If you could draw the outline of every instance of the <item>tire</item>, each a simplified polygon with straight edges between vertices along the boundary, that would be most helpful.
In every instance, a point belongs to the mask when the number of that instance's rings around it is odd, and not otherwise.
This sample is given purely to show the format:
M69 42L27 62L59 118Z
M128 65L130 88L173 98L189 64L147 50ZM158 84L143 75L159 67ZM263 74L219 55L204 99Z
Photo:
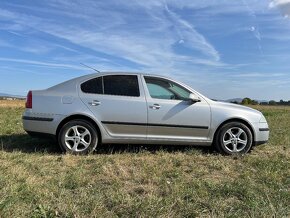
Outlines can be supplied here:
M253 144L253 136L250 129L244 124L239 122L230 122L225 124L218 130L218 131L215 138L215 146L218 151L223 154L230 155L236 155L245 154L250 151L251 148Z
M96 148L98 144L99 140L98 133L96 129L90 122L83 120L72 120L67 123L61 128L59 133L58 136L58 142L61 148L64 152L76 155L82 155L92 153Z

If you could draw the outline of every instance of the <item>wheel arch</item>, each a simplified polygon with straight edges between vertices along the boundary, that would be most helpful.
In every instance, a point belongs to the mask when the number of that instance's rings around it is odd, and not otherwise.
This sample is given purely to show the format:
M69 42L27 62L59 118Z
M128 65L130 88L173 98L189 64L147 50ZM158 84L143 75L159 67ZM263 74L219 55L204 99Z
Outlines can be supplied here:
M232 122L238 122L242 123L247 126L250 130L252 134L253 140L254 143L256 136L255 137L255 132L253 127L247 120L240 118L231 118L229 119L228 119L224 121L219 125L215 131L213 139L213 143L214 142L217 136L217 134L222 127L226 124Z
M75 120L83 120L87 121L93 125L96 129L98 134L99 140L101 143L102 141L102 136L99 125L97 124L95 120L90 117L86 115L80 114L73 114L63 119L59 124L56 131L56 137L58 137L58 135L61 129L64 125L70 121Z

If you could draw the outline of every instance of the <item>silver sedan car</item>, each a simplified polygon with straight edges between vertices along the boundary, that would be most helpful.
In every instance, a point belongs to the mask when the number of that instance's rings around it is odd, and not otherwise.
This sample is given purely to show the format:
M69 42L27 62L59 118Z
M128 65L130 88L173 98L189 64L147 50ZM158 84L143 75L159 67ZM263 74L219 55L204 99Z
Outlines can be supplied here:
M176 144L214 146L220 152L224 154L243 154L248 152L253 145L261 144L268 141L269 133L268 123L262 113L251 108L229 103L218 102L211 100L184 84L162 76L137 73L100 73L83 76L60 84L45 90L29 91L26 104L26 109L23 115L23 124L25 131L32 135L39 133L45 133L56 137L63 151L75 154L86 154L95 150L98 144L118 143L141 144Z

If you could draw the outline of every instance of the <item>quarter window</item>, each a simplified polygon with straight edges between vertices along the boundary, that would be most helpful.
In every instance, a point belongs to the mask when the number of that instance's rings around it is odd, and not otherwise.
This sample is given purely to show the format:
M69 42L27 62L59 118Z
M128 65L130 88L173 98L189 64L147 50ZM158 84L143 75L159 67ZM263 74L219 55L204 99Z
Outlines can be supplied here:
M95 94L103 94L103 88L102 77L99 77L95 78L83 83L81 86L81 90L86 93Z

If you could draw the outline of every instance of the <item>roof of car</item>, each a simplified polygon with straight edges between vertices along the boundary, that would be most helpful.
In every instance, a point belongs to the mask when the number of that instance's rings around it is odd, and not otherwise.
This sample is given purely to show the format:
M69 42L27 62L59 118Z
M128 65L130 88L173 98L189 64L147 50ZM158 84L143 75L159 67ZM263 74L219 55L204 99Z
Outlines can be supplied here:
M145 73L137 72L101 72L99 73L94 73L85 75L75 78L72 79L56 85L49 88L50 90L55 89L59 87L64 87L62 86L78 82L83 82L87 80L92 79L99 76L114 75L118 75L116 74L123 75L142 75L158 77L163 78L167 78L160 75L157 75Z
M81 83L99 76L112 75L118 75L116 74L125 75L139 75L157 77L174 81L173 79L162 75L153 74L141 72L99 72L101 73L97 73L89 74L79 77L72 79L54 86L47 89L48 90L55 90L59 88L63 89L64 86L70 86L75 87L76 82L77 83ZM176 83L181 84L186 87L190 90L194 90L192 88L187 85L186 85L182 83L178 82ZM205 98L204 96L196 91L193 91L196 93Z
M139 75L154 76L159 76L161 75L147 73L143 72L133 72L117 71L105 71L107 72L103 72L90 74L88 75L96 75L94 76L103 75L109 75L116 74L131 75Z
M84 80L99 76L112 75L136 75L151 76L164 78L168 78L162 75L153 74L141 72L124 72L118 71L120 72L116 71L118 72L104 72L89 74L82 76L78 78L76 78L77 80L82 79L80 80Z

